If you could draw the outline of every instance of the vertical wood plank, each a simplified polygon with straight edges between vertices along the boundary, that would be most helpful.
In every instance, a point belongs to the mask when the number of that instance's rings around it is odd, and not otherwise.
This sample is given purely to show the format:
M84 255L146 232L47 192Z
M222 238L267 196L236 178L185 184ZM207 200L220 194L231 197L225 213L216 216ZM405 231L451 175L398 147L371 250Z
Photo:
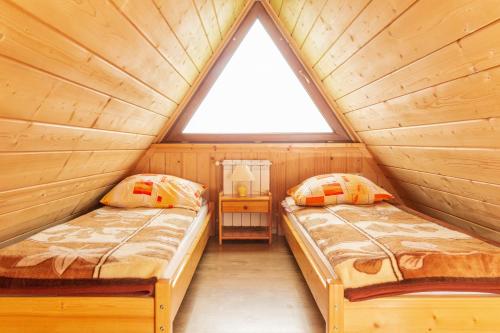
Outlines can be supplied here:
M311 152L303 152L299 154L299 175L300 181L302 181L310 177L315 175L314 170L315 172L315 164L314 160L315 158L315 154Z
M188 153L182 153L182 177L189 180L194 181L198 180L197 179L197 154L195 153L190 152Z
M293 152L291 151L286 154L286 188L288 189L298 184L299 182L299 153Z
M167 153L166 156L166 173L174 176L181 177L182 175L182 154L175 152L171 153Z
M165 174L166 170L165 169L165 153L161 152L159 152L151 156L150 163L150 172L152 173Z
M347 166L347 170L351 173L362 173L363 169L363 157L361 152L357 151L355 152L348 152L347 155L347 162L346 160Z
M197 154L196 155L196 171L197 175L196 180L200 184L208 186L210 181L210 163L211 165L210 153L206 152L201 152Z

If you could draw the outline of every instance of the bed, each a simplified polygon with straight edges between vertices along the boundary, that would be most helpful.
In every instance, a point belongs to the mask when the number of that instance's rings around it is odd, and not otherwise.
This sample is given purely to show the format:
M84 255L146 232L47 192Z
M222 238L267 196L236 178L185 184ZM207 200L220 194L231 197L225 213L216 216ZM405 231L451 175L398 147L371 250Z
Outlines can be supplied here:
M204 249L209 236L209 225L212 214L212 207L204 204L198 212L182 208L134 208L130 209L103 207L63 224L47 229L20 242L0 250L0 332L33 332L38 333L53 332L142 332L167 333L172 331L172 324Z
M286 239L316 302L325 320L327 333L380 332L499 332L500 322L500 247L476 239L442 223L404 207L398 207L385 203L364 206L344 205L317 207L298 207L290 197L283 202L282 225ZM396 258L398 265L407 265L398 272L393 272L389 253L378 254L384 260L371 260L374 254L365 242L368 237L376 244L389 247L395 253L402 253L408 249L393 250L396 246L389 235L382 236L385 232L394 233L393 226L399 223L409 223L403 227L409 229L396 236L403 237L408 233L414 232L413 228L419 229L423 236L431 238L426 232L437 233L438 244L454 255L453 248L464 248L482 245L485 256L472 258L469 251L463 251L470 264L464 278L445 279L434 277L421 281L419 274L432 264L450 271L451 276L456 276L459 265L453 265L451 259L432 254L438 252L434 244L411 236L402 243L414 247L416 255ZM484 274L492 276L475 279L475 265L483 265ZM447 233L453 236L449 239L445 238ZM325 232L329 232L330 237L325 237ZM380 244L384 238L387 243Z

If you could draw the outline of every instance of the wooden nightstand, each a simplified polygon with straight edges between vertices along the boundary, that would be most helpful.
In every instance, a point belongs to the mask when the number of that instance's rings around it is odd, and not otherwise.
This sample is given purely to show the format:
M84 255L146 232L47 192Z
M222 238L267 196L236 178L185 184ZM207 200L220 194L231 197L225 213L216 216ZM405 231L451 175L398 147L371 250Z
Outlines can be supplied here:
M244 197L223 195L222 191L219 195L219 244L222 244L222 241L230 239L235 240L239 239L250 240L268 240L270 245L272 241L272 196L270 192L266 195L260 196L248 196ZM267 214L267 226L224 226L224 213L263 213Z

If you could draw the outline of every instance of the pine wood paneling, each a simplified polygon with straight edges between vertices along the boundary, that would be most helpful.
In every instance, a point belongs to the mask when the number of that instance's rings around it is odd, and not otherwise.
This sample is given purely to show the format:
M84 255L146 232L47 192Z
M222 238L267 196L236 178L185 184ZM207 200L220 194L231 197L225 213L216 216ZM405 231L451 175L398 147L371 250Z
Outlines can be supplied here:
M319 17L321 11L326 4L328 0L306 0L303 4L303 6L294 28L292 34L292 36L299 46L302 46L305 40L312 28L315 23Z
M355 129L359 131L429 124L434 124L455 121L463 121L471 119L484 119L500 115L500 66L496 68L455 80L406 95L351 112L345 114Z
M271 6L278 16L280 15L281 10L284 0L270 0L270 2Z
M459 78L496 66L500 63L500 45L491 42L500 34L500 22L497 22L439 50L426 57L398 70L348 95L338 99L338 104L346 111L350 111L423 89L428 87ZM329 80L324 81L327 86L331 86Z
M113 187L107 186L87 192L66 197L39 205L32 205L27 208L0 215L0 242L30 230L35 229L47 224L52 224L70 215L80 214L88 211L92 208L96 206L100 198Z
M174 103L179 101L185 93L188 87L187 83L174 69L143 37L109 1L91 0L79 2L63 2L56 0L45 0L42 7L37 2L20 0L15 2L24 9L52 26L94 53L120 69L125 69L128 73L146 86L162 95ZM74 17L78 18L78 24L70 24ZM136 56L138 50L140 50L140 57Z
M410 196L412 200L430 207L438 207L445 213L458 215L467 220L472 221L483 226L494 230L500 218L500 206L468 198L429 188L400 181L397 186L403 198Z
M342 64L360 49L389 24L397 18L417 0L372 0L353 22L333 44L315 65L314 67L322 80L333 72L333 70Z
M361 87L418 59L481 28L496 20L500 14L500 9L496 0L485 1L481 0L472 1L466 0L447 1L421 0L413 6L346 62L335 70L325 81L326 85L332 88L332 93L336 99ZM383 52L390 49L390 52Z
M0 54L30 65L90 88L127 101L146 108L151 109L160 114L168 114L174 108L175 104L104 60L51 28L4 1L0 5L0 32L4 36L0 48ZM26 4L38 5L33 2L27 1ZM80 28L80 24L75 26Z
M142 154L142 150L109 150L105 151L75 151L53 152L21 153L0 153L0 158L3 162L0 165L0 191L15 189L58 181L126 169L132 167L133 165Z
M469 231L470 233L478 235L485 239L490 239L500 243L500 233L498 230L485 227L467 220L465 220L456 216L422 204L414 202L408 201L408 204L415 209L429 215L450 223L458 227Z
M194 2L202 23L203 29L207 36L213 53L214 49L215 50L222 40L222 36L218 24L218 20L215 12L215 8L211 0L195 0Z
M204 31L203 25L199 18L195 5L192 1L162 0L153 0L170 26L181 42L184 48L193 60L200 71L209 58L212 53L210 44L207 36Z
M306 0L283 0L281 7L280 13L280 17L286 29L291 33L292 33L295 27L297 21L305 4Z
M386 176L395 181L400 181L434 189L453 194L500 206L500 185L493 184L485 182L481 182L446 176L425 172L392 167L383 167Z
M42 204L67 197L73 195L80 194L98 188L105 187L110 184L115 184L125 176L128 170L122 170L90 176L83 177L62 181L22 188L8 191L0 192L0 214L2 214Z
M98 149L102 150L113 149L147 149L155 137L153 136L133 134L95 129L79 128L61 125L57 125L0 118L0 151L56 151L63 150L91 150Z
M375 163L363 144L219 144L154 144L135 168L137 173L162 172L189 179L208 185L209 200L216 200L222 185L221 168L214 162L226 159L268 159L272 162L270 188L273 194L273 209L276 219L279 215L280 203L286 195L287 189L314 175L331 172L343 172L360 173L394 193L395 191Z
M336 0L329 0L322 10L319 18L315 23L308 36L303 43L302 52L304 58L308 64L313 65L319 60L333 43L341 36L344 31L360 13L364 7L368 4L369 0L354 0L350 1Z
M235 21L239 14L242 10L248 0L212 0L215 10L220 31L223 36L227 35L232 25Z
M361 138L372 145L394 146L412 146L435 147L455 147L500 148L500 118L489 118L485 119L471 120L459 122L426 125L359 132Z
M152 1L142 1L112 0L116 5L138 29L144 36L161 54L188 83L192 84L199 73L195 65L190 58L175 34Z
M452 149L442 148L383 146L371 146L370 149L378 158L381 165L397 167L466 179L480 181L495 184L500 184L500 150L496 149L474 149L458 148Z
M0 112L0 117L29 120L50 123L142 134L156 134L166 118L159 114L70 82L60 78L8 59L0 57L0 101L1 105Z
M151 141L171 119L176 109L228 32L246 3L242 0L146 1L110 1L86 0L77 2L13 0L0 3L0 199L12 194L55 209L52 213L29 207L14 199L0 205L0 217L16 212L19 223L4 234L15 235L77 215L80 210L65 203L58 214L56 201L76 196L83 205L95 203L100 190L112 185L137 161ZM354 0L271 0L271 5L307 65L314 66L314 76L323 79L322 87L345 115L370 150L404 192L407 201L437 216L487 234L487 230L500 229L500 225L488 216L488 210L498 206L497 188L500 184L499 110L500 72L500 7L497 0L434 1L430 0ZM190 177L211 184L210 195L216 195L220 187L220 177L214 167L202 168L226 157L271 158L275 163L273 191L280 193L306 176L327 171L362 172L390 186L365 148L313 146L288 149L273 145L207 146L199 145L165 151L141 162L141 167ZM63 186L65 196L56 195L57 184ZM439 200L428 200L435 195Z
M322 81L323 88L345 116L350 125L365 144L396 187L405 192L404 201L429 214L473 231L485 237L498 237L500 223L489 216L488 210L498 207L498 192L500 169L500 98L500 8L498 1L464 0L455 1L407 0L397 1L373 0L366 3L329 0L303 42L301 53ZM308 5L285 15L289 18L304 16L306 22L314 10L304 14L304 9L316 7ZM293 31L282 10L280 17L282 26L292 35Z
M244 1L217 1L218 7L210 0L182 1L162 1L88 0L73 2L51 0L40 2L13 0L0 2L0 243L6 244L48 226L66 221L95 206L104 192L128 174L170 118L192 84L199 79L200 70L212 54L211 48L217 46L223 38L220 27L231 27ZM156 157L151 165L163 172L167 171L164 161ZM198 172L200 179L206 180L209 175L205 172Z

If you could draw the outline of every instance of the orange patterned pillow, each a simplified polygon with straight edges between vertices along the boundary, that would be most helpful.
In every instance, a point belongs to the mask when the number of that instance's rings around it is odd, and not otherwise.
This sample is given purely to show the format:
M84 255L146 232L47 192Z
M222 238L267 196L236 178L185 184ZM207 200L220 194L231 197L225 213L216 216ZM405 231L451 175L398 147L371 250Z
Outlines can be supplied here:
M341 174L333 173L331 174L319 175L307 179L300 184L288 190L287 194L293 197L297 205L308 206L321 206L339 204L370 204L387 199L393 199L392 195L369 180L362 176L350 174Z
M160 208L172 208L174 207L185 208L197 211L200 209L202 202L202 195L206 188L202 185L188 180L173 176L158 174L138 174L124 179L101 199L102 204L116 207L129 208L143 207Z

